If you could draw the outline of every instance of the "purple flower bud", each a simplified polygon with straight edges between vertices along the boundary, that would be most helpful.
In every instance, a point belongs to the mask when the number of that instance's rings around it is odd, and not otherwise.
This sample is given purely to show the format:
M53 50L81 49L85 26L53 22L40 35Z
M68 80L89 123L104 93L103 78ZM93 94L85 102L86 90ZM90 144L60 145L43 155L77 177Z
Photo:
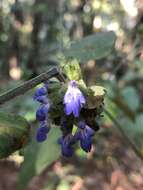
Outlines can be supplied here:
M35 100L39 102L44 104L48 104L49 102L48 98L46 98L48 97L44 95L42 96L38 96L34 98Z
M38 109L36 113L36 116L37 120L42 121L46 120L48 115L49 107L49 105L44 105L39 108Z
M71 157L72 156L74 151L73 150L72 144L73 145L75 143L74 138L72 134L69 134L65 136L60 138L59 140L59 144L61 144L62 155L66 157Z
M92 147L92 138L90 137L91 138L86 139L88 138L84 139L81 139L80 141L80 145L82 149L86 152L90 152Z
M87 124L83 121L81 121L78 123L78 127L81 129L84 129L86 125Z
M39 96L42 96L47 94L47 88L45 87L40 87L42 88L38 88L35 93L34 95L34 99L35 98Z
M79 114L81 109L85 103L86 102L84 97L82 93L79 89L76 81L71 81L69 84L67 91L65 94L64 98L64 102L63 102L65 106L65 111L66 115L70 115L72 112L75 117L79 117Z
M42 142L46 140L47 138L47 134L39 131L37 131L36 138L36 139L38 142Z

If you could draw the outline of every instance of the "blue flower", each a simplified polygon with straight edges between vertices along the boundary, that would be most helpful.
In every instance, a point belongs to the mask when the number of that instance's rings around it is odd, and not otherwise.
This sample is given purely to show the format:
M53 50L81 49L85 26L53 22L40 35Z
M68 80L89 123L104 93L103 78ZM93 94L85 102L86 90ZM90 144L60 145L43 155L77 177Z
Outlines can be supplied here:
M62 155L66 157L71 157L73 155L74 151L72 146L75 142L73 135L70 133L68 134L67 135L60 138L59 140L59 144L61 144L61 147Z
M87 125L86 124L84 121L80 121L78 124L78 129L75 135L75 139L80 141L80 145L82 149L86 152L90 152L92 145L92 141L94 133L95 134L94 130Z
M45 121L47 119L48 115L49 108L49 104L45 104L47 105L43 105L39 108L38 109L36 112L36 117L38 121Z
M70 81L67 91L65 94L64 98L64 102L63 102L65 106L65 111L66 115L70 115L72 112L75 117L79 117L79 114L81 109L85 103L86 102L84 97L82 93L79 89L76 81L72 80L74 81Z

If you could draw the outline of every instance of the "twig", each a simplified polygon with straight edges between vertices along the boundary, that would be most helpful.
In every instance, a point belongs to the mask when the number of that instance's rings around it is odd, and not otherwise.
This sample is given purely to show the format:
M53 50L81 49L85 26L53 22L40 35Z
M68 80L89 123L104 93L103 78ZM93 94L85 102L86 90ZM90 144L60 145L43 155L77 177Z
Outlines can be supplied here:
M142 160L143 160L143 154L142 153L131 140L124 132L120 124L112 115L109 111L104 108L104 111L106 115L110 118L117 127L118 129L126 140L127 140L128 143L132 148L138 157Z
M17 87L6 92L0 95L0 105L3 104L8 101L20 95L22 95L27 92L27 91L31 89L42 82L46 81L51 78L54 77L58 78L59 80L64 82L65 81L64 77L60 73L57 67L55 67L50 70L47 70L49 71L43 73L32 79L25 82Z

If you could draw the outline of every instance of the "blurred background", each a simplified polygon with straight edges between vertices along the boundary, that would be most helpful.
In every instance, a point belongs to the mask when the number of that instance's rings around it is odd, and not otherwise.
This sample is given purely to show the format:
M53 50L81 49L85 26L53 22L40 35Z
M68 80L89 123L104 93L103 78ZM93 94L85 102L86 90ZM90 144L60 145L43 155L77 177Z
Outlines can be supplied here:
M103 118L99 119L100 129L95 138L95 142L91 152L87 155L77 148L76 154L73 158L67 159L61 157L49 167L47 167L41 175L33 178L26 189L29 190L143 190L143 163L140 157L136 155L134 151L128 142L128 137L141 154L143 153L143 0L137 0L51 0L0 0L0 93L17 86L21 81L31 79L56 64L58 54L61 49L61 44L67 47L71 40L76 40L91 34L102 31L114 31L117 37L115 48L107 58L99 60L90 60L82 66L84 77L88 85L96 84L104 86L107 90L107 95L105 99L105 107L121 126L120 130L110 116L103 113ZM0 190L15 190L18 177L20 170L20 165L23 160L23 156L14 155L6 159L0 161ZM35 120L35 110L38 105L32 100L32 96L33 90L21 97L15 99L1 106L1 110L20 114L27 118L32 124L36 125ZM48 147L49 153L51 147Z

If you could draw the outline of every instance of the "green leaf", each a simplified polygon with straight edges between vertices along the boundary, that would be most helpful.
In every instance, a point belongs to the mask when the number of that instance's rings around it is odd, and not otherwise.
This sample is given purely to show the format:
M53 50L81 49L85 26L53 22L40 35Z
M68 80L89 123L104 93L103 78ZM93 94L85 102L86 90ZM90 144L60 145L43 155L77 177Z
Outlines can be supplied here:
M125 113L127 117L131 119L133 121L135 120L136 112L136 111L139 106L139 97L136 90L134 90L136 89L130 86L127 87L119 91L117 91L115 96L111 98L112 100L118 107L119 108Z
M27 148L25 152L24 161L22 165L21 171L19 176L18 189L25 189L25 188L33 177L40 174L45 168L51 164L56 160L57 160L60 155L60 150L59 146L57 142L58 139L61 135L61 133L58 127L52 127L48 135L48 139L44 142L43 143L39 143L34 140L31 143Z
M102 32L91 35L86 37L82 39L77 42L73 42L70 47L70 48L64 51L64 54L66 58L76 58L79 60L84 62L93 59L100 59L105 57L110 54L110 53L114 46L116 37L114 33L114 32L109 31L111 32Z
M134 89L136 88L131 87L127 87L125 88L121 91L121 95L122 95L125 102L127 103L131 110L136 111L137 107L138 109L139 103L139 97L136 90Z
M122 97L119 95L116 96L111 98L111 102L112 100L120 110L122 110L123 113L129 118L133 121L135 120L135 116L136 116L135 112L131 109L130 108L128 104L124 101L123 97Z
M89 109L100 108L100 106L104 105L103 104L105 93L106 91L104 87L100 86L91 86L89 89L89 96L87 98L87 104Z
M125 134L129 134L127 135L130 136L134 143L140 147L138 148L142 148L143 150L143 114L138 114L140 115L137 115L135 120L134 122L126 118L124 119L122 119L122 129L127 133Z
M12 114L8 114L1 112L0 113L0 158L6 157L10 155L10 154L23 147L27 142L29 138L29 135L30 127L27 121L23 117L16 115Z

